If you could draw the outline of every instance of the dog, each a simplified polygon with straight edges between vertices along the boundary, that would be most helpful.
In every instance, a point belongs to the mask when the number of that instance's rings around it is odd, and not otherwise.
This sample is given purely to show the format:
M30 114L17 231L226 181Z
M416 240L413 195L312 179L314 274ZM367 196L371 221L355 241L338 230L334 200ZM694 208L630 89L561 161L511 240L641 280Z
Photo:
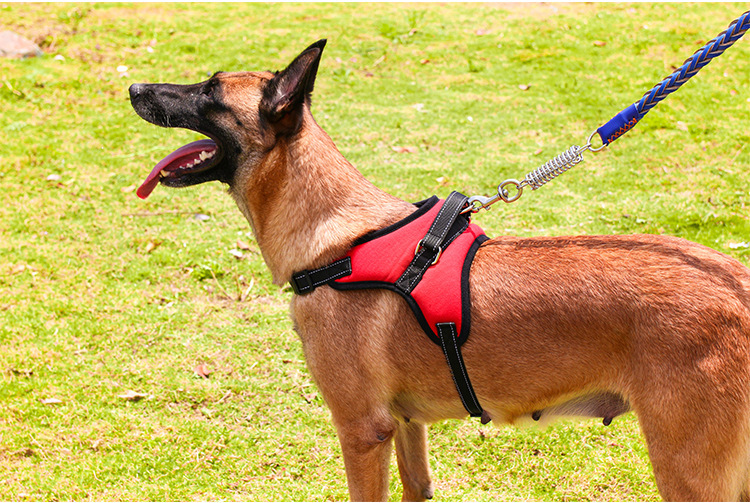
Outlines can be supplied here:
M629 409L635 412L646 441L659 492L665 500L748 500L750 492L750 271L736 260L704 246L673 237L651 235L522 238L503 235L480 244L470 269L471 335L463 346L463 357L479 400L494 422L513 423L524 418L565 414L597 416L607 421ZM282 72L220 72L194 85L134 84L129 89L132 106L143 119L159 126L186 128L208 136L173 152L153 169L137 193L144 198L157 186L184 187L211 181L223 182L250 225L276 284L284 285L296 271L321 267L343 256L358 239L410 216L416 207L377 188L348 163L311 115L311 98L325 39L306 48ZM434 495L427 455L427 425L438 420L467 417L440 348L428 341L406 302L391 291L380 289L341 291L324 286L307 295L294 295L290 308L310 372L332 414L343 453L349 492L352 500L385 500L388 495L388 464L394 443L404 500L424 501Z

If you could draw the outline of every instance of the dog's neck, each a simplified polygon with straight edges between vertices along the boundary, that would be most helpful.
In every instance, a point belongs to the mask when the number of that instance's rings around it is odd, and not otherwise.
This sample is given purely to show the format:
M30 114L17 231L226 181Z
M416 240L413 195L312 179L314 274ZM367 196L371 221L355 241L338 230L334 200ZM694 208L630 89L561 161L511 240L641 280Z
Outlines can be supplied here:
M231 190L233 197L251 225L262 253L277 285L288 281L294 272L324 265L342 256L356 239L367 233L394 223L414 211L414 206L396 198L377 188L362 176L340 153L330 138L317 124L307 110L300 131L291 137L279 139L276 145L259 164L242 175L246 178L233 185L243 191Z

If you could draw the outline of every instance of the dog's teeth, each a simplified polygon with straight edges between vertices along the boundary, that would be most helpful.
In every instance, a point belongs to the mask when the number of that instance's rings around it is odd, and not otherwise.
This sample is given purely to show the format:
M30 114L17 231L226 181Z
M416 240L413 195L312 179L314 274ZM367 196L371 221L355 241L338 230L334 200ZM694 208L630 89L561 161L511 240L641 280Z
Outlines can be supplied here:
M202 151L199 157L200 161L204 161L211 158L215 155L215 151Z
M166 177L168 176L168 172L165 170L161 170L160 174L162 177Z

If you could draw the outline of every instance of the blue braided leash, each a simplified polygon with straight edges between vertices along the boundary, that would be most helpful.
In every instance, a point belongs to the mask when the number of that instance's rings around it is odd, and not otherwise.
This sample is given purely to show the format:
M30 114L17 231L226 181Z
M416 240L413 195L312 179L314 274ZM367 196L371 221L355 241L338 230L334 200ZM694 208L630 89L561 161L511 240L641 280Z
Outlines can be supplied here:
M497 194L489 197L481 196L473 196L469 198L469 205L465 211L476 212L486 208L498 201L512 202L520 198L525 186L535 190L579 163L583 160L583 153L588 150L595 152L601 150L632 129L653 107L685 83L714 58L720 55L735 42L744 35L750 26L750 10L732 22L727 29L693 54L675 71L643 95L641 99L621 111L590 135L585 146L574 146L528 174L522 181L511 179L505 181L498 186ZM592 147L591 141L598 132L603 144L597 148Z
M732 22L726 30L697 51L685 61L683 65L643 95L641 99L620 112L597 130L604 145L608 145L631 129L657 104L685 83L712 60L720 55L735 42L744 35L750 26L750 10Z

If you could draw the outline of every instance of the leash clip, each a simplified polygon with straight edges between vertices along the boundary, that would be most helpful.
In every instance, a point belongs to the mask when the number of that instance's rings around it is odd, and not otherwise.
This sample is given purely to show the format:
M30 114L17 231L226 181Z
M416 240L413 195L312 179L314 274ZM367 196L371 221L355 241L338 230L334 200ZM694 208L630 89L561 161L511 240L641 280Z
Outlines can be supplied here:
M463 210L462 210L461 214L470 213L476 213L483 209L489 210L491 205L498 201L500 199L499 195L491 196L490 197L477 195L469 197L468 201L468 206Z
M582 151L588 150L592 152L598 152L602 150L606 147L608 145L602 142L602 145L598 147L594 148L592 142L592 140L596 134L597 134L598 130L594 130L588 138L585 146L581 147L583 149Z
M523 187L529 184L526 180L520 182L514 179L510 179L503 182L498 186L496 194L492 196L472 196L468 198L468 206L460 214L471 212L476 213L482 209L489 210L491 205L501 200L507 203L513 202L520 198L523 192ZM505 188L512 185L516 192L511 196L509 191Z
M510 203L515 201L519 199L522 195L524 186L529 185L526 179L520 182L514 179L510 179L501 183L498 187L498 196L502 198L506 203ZM512 185L517 192L511 197L505 187Z

